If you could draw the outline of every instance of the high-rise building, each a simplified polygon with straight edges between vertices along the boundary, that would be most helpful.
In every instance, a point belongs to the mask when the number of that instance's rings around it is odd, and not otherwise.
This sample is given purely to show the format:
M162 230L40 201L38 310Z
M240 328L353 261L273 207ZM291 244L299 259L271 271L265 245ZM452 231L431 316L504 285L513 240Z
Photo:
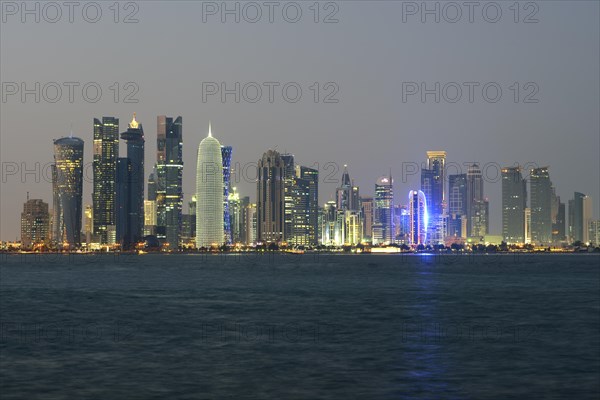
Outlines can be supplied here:
M409 206L408 208L410 225L409 242L412 245L423 245L427 243L428 212L427 202L425 194L421 191L413 190L409 192Z
M223 206L224 212L223 219L225 239L225 243L231 244L233 240L232 235L231 219L230 215L229 198L231 168L232 146L221 146L223 175Z
M421 170L421 189L425 195L428 206L429 217L428 238L430 242L442 244L447 233L446 224L447 217L446 212L445 164L446 160L446 151L427 151L427 166Z
M243 227L242 215L243 213L241 205L241 200L238 192L236 187L232 187L232 189L228 196L229 196L228 202L229 210L230 225L231 235L231 243L241 243L242 241L241 235Z
M173 118L162 115L157 117L157 160L155 169L156 201L156 233L158 238L168 244L169 249L175 249L179 246L181 232L183 205L183 191L182 184L183 166L182 117Z
M322 215L321 220L322 244L329 246L335 245L341 242L340 233L338 228L337 230L337 205L336 201L330 200L323 206L322 211Z
M93 231L93 206L87 203L84 210L84 228L85 242L88 247L92 243Z
M393 244L395 239L394 235L395 231L394 224L394 205L393 180L390 172L389 176L380 177L377 181L375 186L374 209L373 240L373 244Z
M529 208L525 208L524 213L524 221L525 225L524 232L524 243L526 244L530 244L532 239L531 234L531 209Z
M354 245L362 242L362 216L360 203L359 188L353 184L348 172L347 165L345 165L341 180L341 184L336 190L336 236L336 245ZM358 223L360 226L355 225Z
M484 190L482 174L479 164L475 163L468 167L467 172L467 237L477 237L482 238L488 233L489 227L489 204L486 198L484 198Z
M40 199L28 199L24 204L23 211L21 214L21 243L23 248L28 249L32 248L34 245L49 244L50 240L50 217L48 203L46 203Z
M306 201L306 208L302 208L301 201L295 201L296 206L294 213L294 219L306 226L305 237L304 242L309 245L318 245L318 233L319 229L318 220L319 209L318 202L319 196L318 192L319 180L319 172L315 169L298 165L296 167L296 178L305 182L296 182L305 185L308 189ZM296 192L302 193L303 189Z
M155 235L156 223L157 213L156 204L156 200L144 200L144 236L149 235Z
M531 198L530 202L531 214L531 224L532 242L539 244L548 244L552 242L552 212L551 208L552 198L552 184L549 176L548 167L535 168L530 171L530 188Z
M121 165L121 174L119 177L119 166L117 165L117 188L125 189L123 185L126 186L127 197L124 198L117 193L117 197L121 197L127 202L126 209L127 215L125 223L117 221L117 225L124 226L123 236L119 238L123 248L127 250L143 239L144 215L144 185L145 181L144 168L144 146L145 142L143 128L138 122L134 113L132 120L129 124L126 132L121 133L121 139L126 140L128 162ZM129 169L128 175L124 177L123 173ZM122 180L126 181L124 185ZM120 162L120 158L116 163Z
M368 242L372 240L373 230L373 219L374 215L373 210L374 203L372 197L363 197L360 199L361 205L361 212L363 220L363 239Z
M565 210L565 204L561 201L560 196L556 195L555 187L552 187L551 213L552 223L552 243L558 243L562 242L566 240L566 232L565 223L566 219Z
M130 176L132 172L131 161L128 157L119 157L117 161L116 182L117 181L115 202L116 206L115 213L115 219L116 223L115 230L115 243L119 244L124 249L130 248L131 240L129 212L131 206L130 197Z
M224 183L223 176L223 162L222 158L221 145L217 139L212 136L210 124L208 136L201 141L198 150L196 185L196 196L197 200L196 207L196 246L199 248L204 247L219 246L225 243L225 238L223 218L224 214L223 207L224 203L223 194L223 187Z
M294 223L293 219L294 201L294 192L295 166L294 155L292 154L287 153L279 155L282 159L284 168L283 173L284 197L284 217L283 234L285 241L289 241L293 235L293 227Z
M93 225L95 240L97 240L102 244L109 244L108 235L109 227L116 225L115 214L116 206L115 202L116 192L116 180L117 160L119 156L119 119L112 117L102 117L102 120L94 118L93 123L93 190L92 194L93 210Z
M507 167L501 169L502 179L502 222L503 240L507 243L525 243L525 209L527 206L527 200L526 181L522 176L521 167Z
M589 223L592 219L592 201L591 197L575 191L573 200L569 200L569 235L572 243L579 241L586 244L589 240L589 228L588 230Z
M285 173L286 169L283 160L278 152L273 150L268 150L258 162L257 199L257 236L256 240L262 242L280 242L284 240L285 186Z
M589 236L589 242L593 245L597 247L600 247L600 220L590 220L588 224Z
M76 137L71 136L54 141L53 187L55 204L53 206L55 218L53 220L56 236L55 240L64 247L69 248L79 247L81 243L83 175L83 159L84 141Z
M448 230L447 235L453 237L466 238L467 234L466 230L467 200L467 178L466 174L455 174L449 175L448 208Z
M248 245L254 245L257 241L257 227L258 223L257 218L257 205L253 203L251 204L248 197L245 197L248 201L246 204L244 216L245 216L245 229L244 227L245 235L244 242Z

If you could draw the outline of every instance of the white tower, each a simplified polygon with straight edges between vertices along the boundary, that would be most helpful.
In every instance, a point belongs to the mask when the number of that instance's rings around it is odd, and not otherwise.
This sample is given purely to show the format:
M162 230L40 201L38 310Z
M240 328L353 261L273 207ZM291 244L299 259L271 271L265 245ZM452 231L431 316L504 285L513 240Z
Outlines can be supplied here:
M196 185L196 194L197 198L196 209L196 244L197 248L204 247L219 246L224 243L223 204L223 173L221 147L219 141L212 136L211 127L209 122L209 132L207 137L201 141L198 150Z

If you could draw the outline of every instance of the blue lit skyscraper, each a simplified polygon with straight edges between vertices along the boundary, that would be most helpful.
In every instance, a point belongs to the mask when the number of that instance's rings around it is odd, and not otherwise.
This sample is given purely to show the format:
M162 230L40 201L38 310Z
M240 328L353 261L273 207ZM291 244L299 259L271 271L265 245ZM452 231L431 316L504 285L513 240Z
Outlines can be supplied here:
M410 230L409 241L411 245L425 244L427 241L427 228L429 221L426 197L422 190L417 191L413 190L409 192L409 204L410 226Z
M232 146L221 146L222 161L223 171L223 193L224 197L223 202L223 208L224 212L223 219L225 239L226 244L232 244L232 234L229 201L230 178L231 174L231 168Z

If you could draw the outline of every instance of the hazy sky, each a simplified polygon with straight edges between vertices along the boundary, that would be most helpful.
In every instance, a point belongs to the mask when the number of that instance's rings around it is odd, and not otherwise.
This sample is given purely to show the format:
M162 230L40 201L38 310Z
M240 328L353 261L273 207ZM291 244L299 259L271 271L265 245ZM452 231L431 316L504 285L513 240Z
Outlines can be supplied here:
M112 115L121 118L121 132L135 111L146 132L146 174L155 162L156 115L183 116L184 145L184 188L186 204L194 190L197 145L207 133L208 120L212 120L213 134L222 144L233 145L233 164L256 162L269 147L295 154L297 162L310 166L317 162L321 171L320 202L330 199L337 183L322 183L331 172L338 183L345 163L362 194L372 195L377 177L392 169L395 179L396 203L405 203L410 189L419 188L419 173L402 178L402 171L424 161L426 150L447 150L449 163L480 162L489 175L485 188L492 214L491 233L501 233L501 193L496 166L519 164L550 166L551 178L564 203L578 190L593 196L595 218L599 216L600 128L599 3L595 1L561 1L522 3L517 16L512 2L478 3L470 23L468 7L456 23L447 22L456 17L456 9L439 2L442 13L438 24L431 15L410 14L422 4L396 1L341 1L334 4L322 3L316 24L313 2L278 3L269 23L269 9L262 1L247 7L240 1L240 23L230 14L224 24L220 16L207 13L223 3L155 1L121 3L117 24L112 1L99 3L103 14L96 24L83 19L83 1L73 12L74 23L69 23L69 9L64 5L58 18L55 8L40 3L40 23L34 22L35 15L22 15L21 2L3 2L0 44L0 79L3 84L0 120L2 175L0 238L9 241L19 236L21 210L27 194L51 203L51 184L42 167L52 161L52 139L68 135L72 122L74 134L85 141L85 163L92 162L92 118ZM203 99L203 82L225 82L228 88L253 82L263 86L263 99L251 104L256 89L250 84L238 104L230 94L222 103L219 94ZM431 93L423 103L419 94L403 98L403 82L447 85L438 104ZM302 88L302 98L296 103L285 101L281 86L294 81ZM33 89L40 82L40 102L36 104L33 93L23 100L11 82ZM100 100L93 104L94 87L88 88L88 101L82 95L82 85L95 81L103 91ZM256 188L250 179L238 183L241 194L255 198ZM135 82L138 104L123 102L134 86L126 87L126 82ZM91 167L84 186L84 203L91 203ZM24 176L7 174L16 165L38 171ZM280 82L270 103L265 82ZM66 82L79 82L71 104ZM94 6L87 5L85 17L90 21L97 17ZM472 104L465 82L477 82ZM337 88L336 103L325 103L323 99ZM462 98L454 104L456 84L463 87ZM53 104L56 92L53 81L62 87L62 96ZM290 22L296 15L296 3L303 12L298 23ZM500 100L491 103L498 85L503 90ZM246 21L256 17L256 4L263 14L255 24ZM138 23L122 23L131 12ZM322 23L332 12L338 23ZM502 12L499 22L492 23L498 9ZM121 89L115 103L115 81ZM487 84L488 101L481 93ZM538 23L523 23L527 16ZM526 103L524 99L537 99L538 103ZM319 86L318 103L313 97ZM296 95L292 86L288 96Z

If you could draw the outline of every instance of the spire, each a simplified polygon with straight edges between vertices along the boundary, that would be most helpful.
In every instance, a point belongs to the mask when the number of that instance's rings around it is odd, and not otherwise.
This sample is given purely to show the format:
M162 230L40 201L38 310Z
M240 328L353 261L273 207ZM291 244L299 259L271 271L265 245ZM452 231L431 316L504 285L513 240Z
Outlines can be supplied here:
M133 116L133 118L131 122L129 124L129 128L136 129L138 129L139 124L136 120L136 114L134 111Z
M208 137L212 137L211 127L211 123L209 120L209 128Z
M73 138L73 124L71 121L70 128L70 136L68 137Z
M344 169L342 177L342 186L349 186L351 182L346 163L344 166Z

